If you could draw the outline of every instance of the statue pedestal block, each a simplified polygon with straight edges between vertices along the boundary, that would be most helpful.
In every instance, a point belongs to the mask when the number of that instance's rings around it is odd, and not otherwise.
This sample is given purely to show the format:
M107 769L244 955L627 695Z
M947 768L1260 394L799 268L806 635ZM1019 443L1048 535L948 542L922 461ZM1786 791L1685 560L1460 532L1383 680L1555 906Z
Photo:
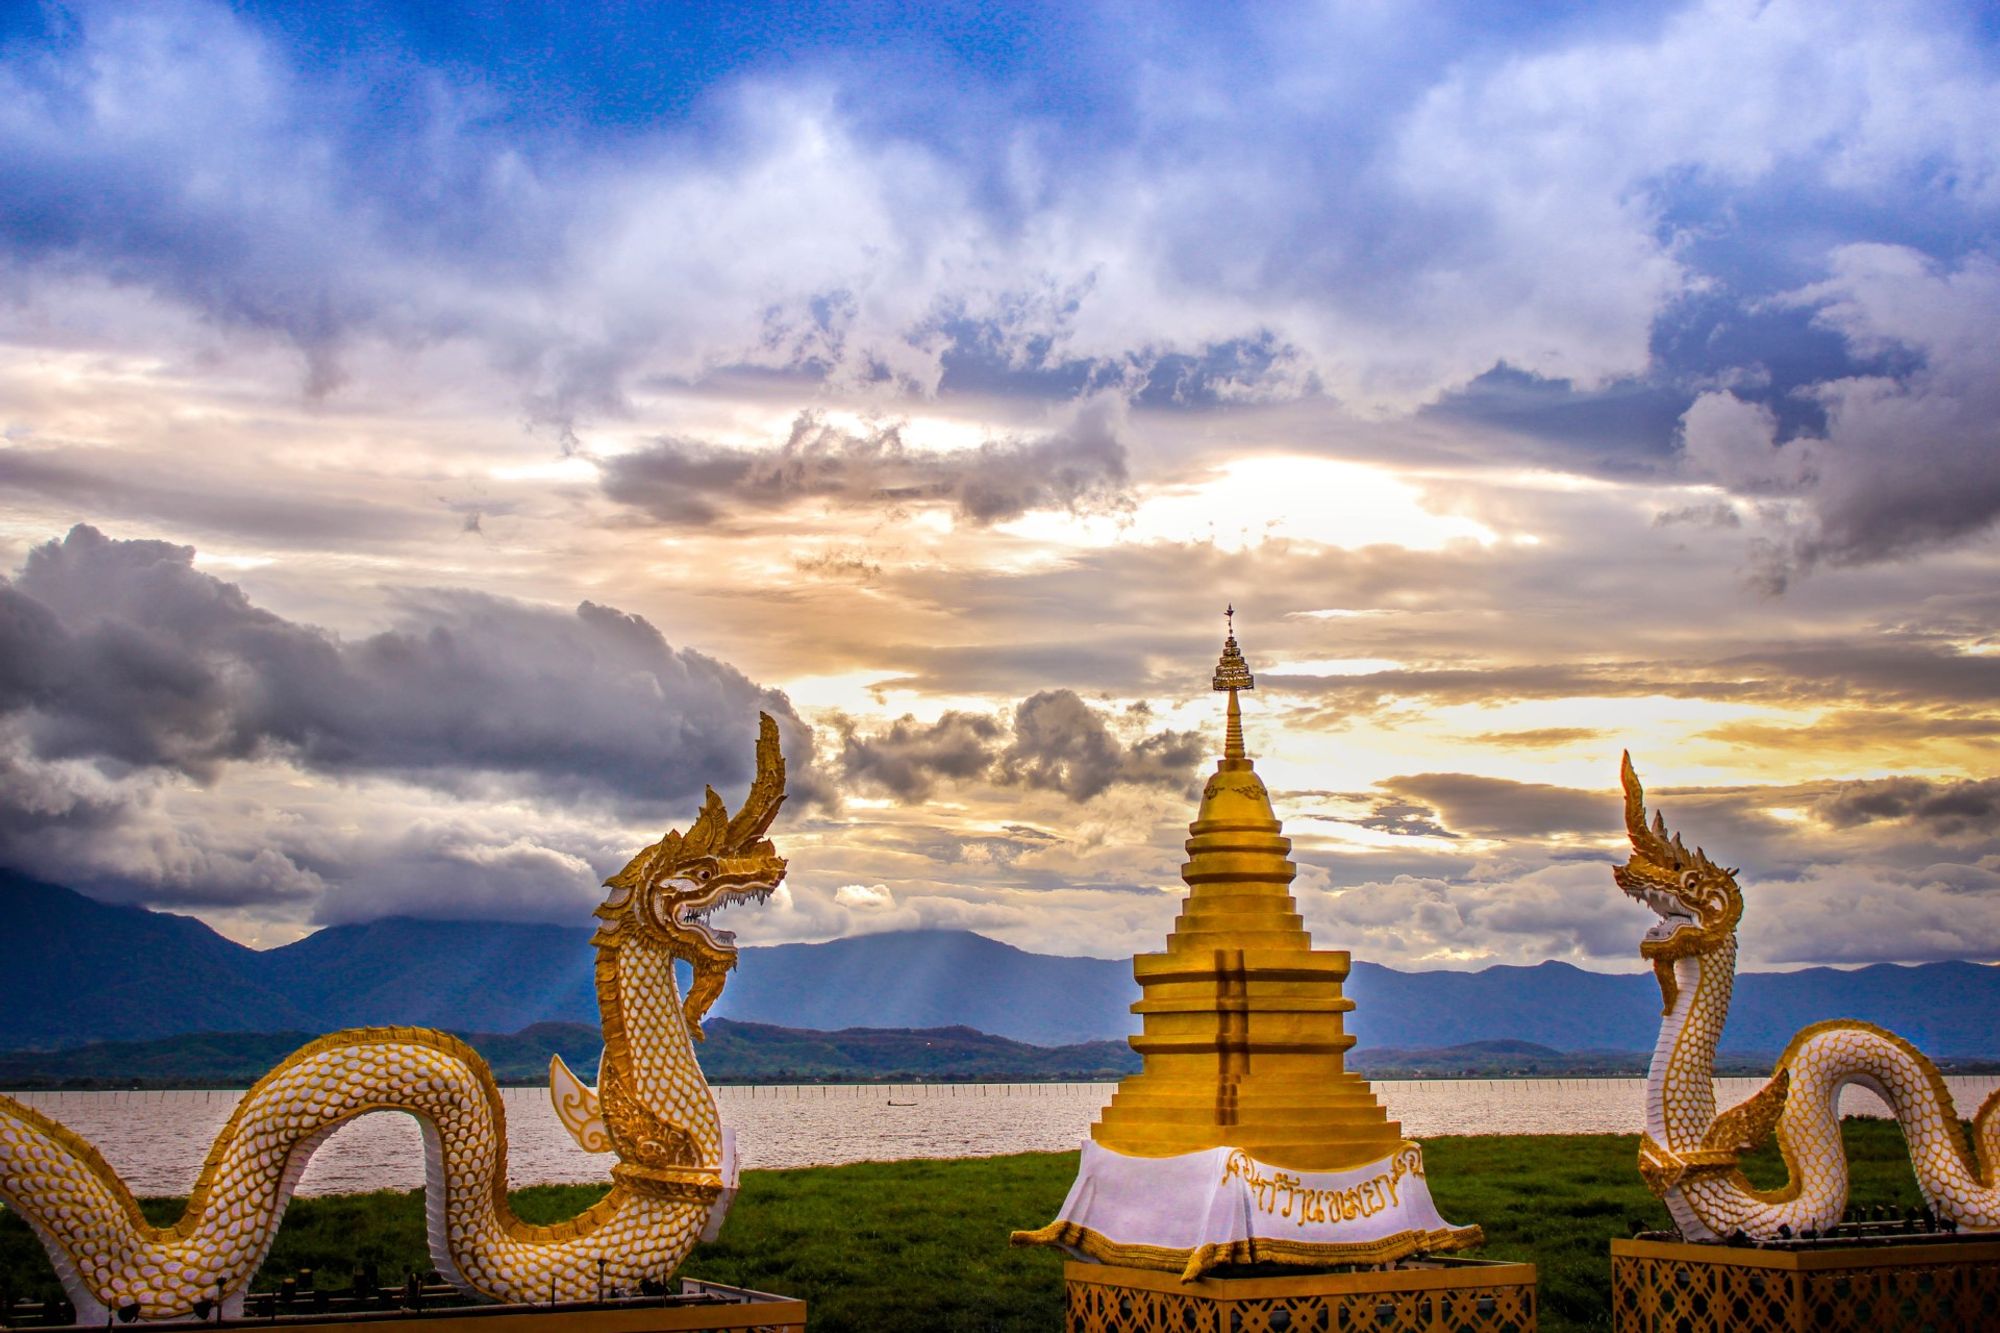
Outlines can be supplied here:
M507 1333L805 1333L808 1308L803 1300L685 1278L677 1295L609 1299L603 1302L566 1302L547 1305L502 1304L456 1305L457 1293L434 1294L418 1309L381 1309L373 1300L352 1309L312 1310L311 1293L291 1306L280 1306L264 1292L249 1296L250 1308L242 1318L171 1321L163 1327L182 1330L276 1330L280 1333ZM0 1327L43 1326L45 1314L38 1308L0 1312ZM56 1325L54 1330L93 1330L104 1325ZM162 1326L152 1323L120 1324L114 1327L150 1328Z
M1066 1333L1317 1333L1356 1329L1409 1333L1451 1330L1455 1333L1532 1333L1536 1328L1536 1270L1532 1264L1429 1257L1376 1268L1291 1272L1281 1276L1209 1277L1186 1283L1163 1271L1072 1261L1065 1264Z
M1892 1330L1927 1330L1933 1333L1965 1333L2000 1328L2000 1238L1937 1236L1848 1245L1817 1243L1808 1248L1769 1248L1637 1239L1611 1241L1613 1325L1617 1333L1843 1333L1881 1333Z

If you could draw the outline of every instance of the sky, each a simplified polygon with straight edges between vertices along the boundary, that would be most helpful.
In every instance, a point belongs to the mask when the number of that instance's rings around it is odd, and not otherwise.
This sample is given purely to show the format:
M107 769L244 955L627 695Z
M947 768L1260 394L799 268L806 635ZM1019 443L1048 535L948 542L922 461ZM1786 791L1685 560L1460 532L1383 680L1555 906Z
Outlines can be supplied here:
M1221 698L1208 688L1229 604L1257 689L1244 697L1247 738L1294 844L1297 899L1318 944L1405 969L1564 962L1631 971L1649 915L1617 893L1619 752L1627 748L1673 826L1743 873L1745 967L2000 956L2000 24L1990 6L1951 3L710 5L345 3L10 4L0 23L0 866L109 900L191 914L260 947L391 915L587 924L602 878L696 807L704 782L741 796L760 708L780 719L792 792L773 835L792 866L784 891L727 923L753 945L919 927L966 928L1039 952L1115 957L1158 948L1178 908L1185 828L1221 742Z

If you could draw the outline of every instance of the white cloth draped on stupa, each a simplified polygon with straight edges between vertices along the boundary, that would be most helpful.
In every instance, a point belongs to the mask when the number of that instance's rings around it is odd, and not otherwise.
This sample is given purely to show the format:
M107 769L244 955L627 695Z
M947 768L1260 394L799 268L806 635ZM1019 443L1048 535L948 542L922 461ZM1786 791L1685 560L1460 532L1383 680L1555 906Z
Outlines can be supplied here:
M1381 1263L1419 1251L1452 1249L1479 1240L1479 1228L1453 1227L1440 1216L1427 1189L1419 1146L1407 1141L1391 1156L1350 1169L1324 1172L1292 1171L1262 1163L1240 1149L1223 1147L1164 1158L1132 1157L1086 1142L1078 1177L1055 1222L1035 1234L1037 1239L1100 1262L1152 1268L1178 1267L1189 1281L1220 1265L1280 1262Z

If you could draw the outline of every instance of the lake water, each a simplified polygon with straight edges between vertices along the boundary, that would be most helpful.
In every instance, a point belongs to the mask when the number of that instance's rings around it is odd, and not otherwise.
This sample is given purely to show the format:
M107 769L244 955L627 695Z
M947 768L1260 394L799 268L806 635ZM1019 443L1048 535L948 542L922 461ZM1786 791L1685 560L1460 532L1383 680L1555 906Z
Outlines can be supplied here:
M742 1086L716 1089L724 1122L735 1129L742 1164L753 1169L911 1158L947 1158L1075 1149L1116 1086L1109 1083L1046 1084ZM1373 1087L1407 1134L1418 1139L1447 1134L1630 1133L1642 1124L1643 1081L1638 1079L1380 1080ZM12 1094L91 1140L139 1195L183 1195L241 1093L226 1091L46 1092ZM325 1194L419 1187L425 1174L417 1122L399 1114L372 1114L341 1129L319 1149L302 1179L300 1193ZM611 1158L583 1153L561 1128L543 1089L519 1088L503 1091L508 1121L510 1185L604 1182ZM1947 1078L1960 1114L1969 1117L2000 1084L2000 1075ZM1762 1079L1717 1079L1718 1104L1729 1106L1759 1088ZM1842 1107L1847 1114L1886 1115L1884 1104L1862 1089L1848 1089Z

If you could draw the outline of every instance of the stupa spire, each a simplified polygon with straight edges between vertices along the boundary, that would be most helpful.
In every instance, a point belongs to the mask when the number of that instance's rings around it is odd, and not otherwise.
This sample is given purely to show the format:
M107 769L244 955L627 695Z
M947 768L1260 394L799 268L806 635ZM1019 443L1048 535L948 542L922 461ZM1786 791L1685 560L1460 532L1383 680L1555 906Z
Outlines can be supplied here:
M1212 682L1213 690L1228 692L1224 756L1225 760L1244 760L1246 756L1237 691L1254 689L1254 680L1241 653L1233 633L1233 603L1226 607L1226 639Z

